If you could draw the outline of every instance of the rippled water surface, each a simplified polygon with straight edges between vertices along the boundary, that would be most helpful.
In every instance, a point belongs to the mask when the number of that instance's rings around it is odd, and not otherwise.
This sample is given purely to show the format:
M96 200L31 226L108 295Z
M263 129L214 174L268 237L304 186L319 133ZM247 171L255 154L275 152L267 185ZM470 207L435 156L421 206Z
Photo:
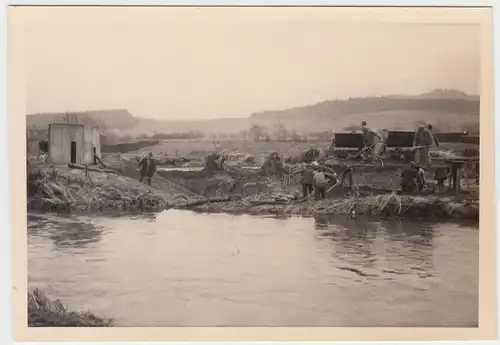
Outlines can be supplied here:
M478 228L474 226L398 221L371 222L359 219L297 218L285 219L217 214L198 214L187 211L166 211L158 214L133 217L76 217L66 218L43 215L30 215L28 221L28 263L29 285L44 288L49 295L60 299L73 310L89 310L100 316L114 317L117 324L123 326L459 326L477 326L478 311Z

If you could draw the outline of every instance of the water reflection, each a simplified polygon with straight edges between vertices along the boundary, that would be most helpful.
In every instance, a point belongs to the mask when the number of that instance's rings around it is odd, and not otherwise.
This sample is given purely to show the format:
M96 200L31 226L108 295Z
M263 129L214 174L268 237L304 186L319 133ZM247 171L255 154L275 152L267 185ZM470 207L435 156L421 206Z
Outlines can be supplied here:
M386 267L381 269L386 272L394 272L390 267L397 266L402 267L409 271L424 271L429 276L433 274L429 272L433 266L433 247L434 231L431 224L427 224L423 222L415 223L408 223L401 220L375 221L362 217L355 218L347 217L334 217L326 215L317 215L314 219L315 228L318 232L318 237L329 239L332 243L332 254L334 258L350 265L359 265L366 268Z
M392 252L401 261L405 263L410 270L424 271L431 275L430 271L433 267L433 261L434 239L435 232L433 228L432 224L423 222L409 224L405 224L402 220L391 220L382 222L381 234L388 245L388 251Z
M125 219L133 224L135 220L139 226L145 222L155 222L157 218L156 213L143 213L131 216L126 214L102 214L97 217L86 217L82 216L78 217L63 215L39 214L28 214L28 220L27 229L29 234L39 236L46 237L52 240L56 249L61 250L72 248L85 248L102 240L102 235L107 229L105 226L98 224L100 220L108 218L113 219Z
M330 240L332 244L332 254L334 258L348 264L357 265L361 265L365 267L373 267L376 262L376 258L373 252L373 242L376 237L377 231L377 223L371 222L364 218L338 217L334 217L326 215L319 215L315 217L315 224L321 224L321 227L316 226L316 230L320 230L318 237Z
M314 223L315 229L319 230L322 229L328 229L329 223L329 216L327 215L316 215L314 218Z
M100 218L106 217L113 218L121 218L129 220L143 221L152 222L156 221L157 217L157 213L139 213L141 214L136 214L131 216L130 214L109 214L111 215L102 214Z
M28 215L28 234L50 238L54 244L56 249L61 250L69 248L87 248L88 246L101 241L104 228L93 223L91 219L85 217L77 218L73 218L62 216L57 217L53 216Z
M82 223L72 222L63 227L53 227L53 230L49 236L52 240L57 248L61 249L64 248L85 248L88 246L101 240L101 236L103 229L90 223Z

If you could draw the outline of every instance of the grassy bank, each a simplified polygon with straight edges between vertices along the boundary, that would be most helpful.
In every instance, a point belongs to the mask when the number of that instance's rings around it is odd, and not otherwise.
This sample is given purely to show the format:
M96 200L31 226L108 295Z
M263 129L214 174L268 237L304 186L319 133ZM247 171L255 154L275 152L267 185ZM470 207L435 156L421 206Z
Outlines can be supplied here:
M28 326L31 327L109 327L113 326L113 321L110 319L101 318L89 312L76 312L68 311L61 301L49 299L44 292L36 288L29 290L27 295L28 301Z

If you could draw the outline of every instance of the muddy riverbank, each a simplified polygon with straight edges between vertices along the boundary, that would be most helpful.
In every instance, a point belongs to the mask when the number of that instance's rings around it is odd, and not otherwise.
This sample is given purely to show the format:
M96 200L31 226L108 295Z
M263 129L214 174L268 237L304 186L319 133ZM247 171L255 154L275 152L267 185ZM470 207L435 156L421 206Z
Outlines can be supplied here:
M315 214L346 215L352 216L363 215L390 217L417 217L459 219L479 219L478 185L468 181L462 194L457 196L432 191L433 184L429 183L431 191L421 195L398 195L398 165L387 165L383 168L359 164L355 169L354 188L339 186L328 192L327 199L322 201L304 200L301 195L300 172L303 167L301 163L285 166L286 174L273 174L258 168L244 169L229 165L217 171L159 171L153 178L151 186L139 181L136 158L119 155L109 155L104 161L108 170L86 171L66 166L50 166L46 164L32 164L28 165L27 206L29 211L56 212L156 212L172 208L209 212L290 215L310 216Z
M189 207L189 209L201 212L218 212L237 214L270 215L300 215L304 216L325 215L345 215L350 217L363 216L391 217L468 220L479 220L479 202L472 200L460 200L452 198L432 197L400 196L394 193L374 196L317 201L310 200L282 200L261 200L250 198L220 202L209 203L202 205ZM180 205L174 208L185 208Z

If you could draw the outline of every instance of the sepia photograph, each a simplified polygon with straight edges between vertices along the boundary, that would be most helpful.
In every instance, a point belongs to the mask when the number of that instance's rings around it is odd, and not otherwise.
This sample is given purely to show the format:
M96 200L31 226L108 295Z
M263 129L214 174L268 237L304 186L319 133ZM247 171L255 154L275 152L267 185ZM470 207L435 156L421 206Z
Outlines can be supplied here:
M480 232L493 241L492 217L484 213L480 195L495 188L488 164L493 164L492 83L484 80L484 29L479 18L491 16L491 9L448 9L441 22L437 7L431 20L425 20L426 10L406 9L406 15L378 16L391 9L311 7L139 7L17 6L9 9L9 30L19 76L16 80L18 125L11 132L19 146L14 159L26 184L13 191L24 206L22 236L24 272L18 274L26 286L22 294L26 327L373 327L478 328L480 324L480 280L494 271L480 271L493 263L480 244Z

